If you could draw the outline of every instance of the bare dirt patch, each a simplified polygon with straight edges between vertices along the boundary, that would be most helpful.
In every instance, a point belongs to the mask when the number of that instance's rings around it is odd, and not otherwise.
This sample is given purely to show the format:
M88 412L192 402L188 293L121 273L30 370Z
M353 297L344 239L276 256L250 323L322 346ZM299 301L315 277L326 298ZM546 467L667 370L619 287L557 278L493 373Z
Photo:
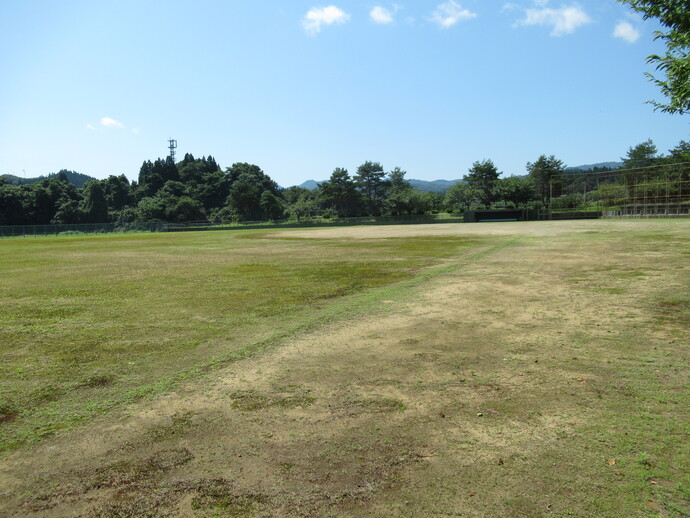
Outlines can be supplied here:
M484 223L469 224L455 223L366 226L334 227L291 231L289 235L295 237L314 239L376 239L421 236L530 236L547 237L577 233L618 233L639 229L639 220L583 220L579 221L552 221L522 222ZM676 227L684 225L682 221ZM670 225L664 224L665 229ZM673 225L669 220L668 224Z
M688 330L677 323L689 315L678 286L687 286L689 267L676 241L688 241L690 230L685 222L587 222L340 228L279 233L281 237L376 239L423 235L494 235L502 240L472 260L448 258L446 272L424 283L384 293L381 310L353 321L334 322L157 399L133 405L125 412L111 413L80 429L0 459L0 514L56 516L620 516L666 513L679 516L690 511L683 501L687 437L687 356ZM640 240L640 227L653 237Z

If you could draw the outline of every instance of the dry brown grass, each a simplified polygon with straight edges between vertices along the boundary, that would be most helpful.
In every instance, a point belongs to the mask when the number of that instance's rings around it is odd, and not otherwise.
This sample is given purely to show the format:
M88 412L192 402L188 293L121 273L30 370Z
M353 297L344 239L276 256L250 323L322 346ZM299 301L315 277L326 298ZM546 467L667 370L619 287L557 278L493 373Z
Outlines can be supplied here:
M0 462L1 514L55 516L644 516L689 514L690 481L687 477L690 403L688 392L690 226L686 221L594 222L448 225L433 231L459 236L496 234L496 240L449 258L438 272L419 271L425 282L406 282L370 295L381 304L366 317L334 321L160 397L103 416L83 428L6 456ZM400 239L424 230L419 227L347 229L349 239ZM331 237L324 229L298 233L301 238Z

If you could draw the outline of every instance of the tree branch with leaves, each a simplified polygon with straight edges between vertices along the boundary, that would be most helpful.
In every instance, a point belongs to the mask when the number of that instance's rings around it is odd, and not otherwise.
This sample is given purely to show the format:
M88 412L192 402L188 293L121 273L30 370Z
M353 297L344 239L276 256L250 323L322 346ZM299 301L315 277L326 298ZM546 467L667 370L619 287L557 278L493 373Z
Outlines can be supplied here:
M656 19L666 30L655 31L655 39L663 41L666 45L666 52L663 56L654 54L647 57L647 63L654 65L664 77L660 78L646 72L647 77L658 87L663 95L667 98L668 102L647 101L657 109L667 113L676 114L684 114L690 111L690 59L688 51L690 50L690 0L618 0L619 2L627 4L635 11L641 13L644 19Z

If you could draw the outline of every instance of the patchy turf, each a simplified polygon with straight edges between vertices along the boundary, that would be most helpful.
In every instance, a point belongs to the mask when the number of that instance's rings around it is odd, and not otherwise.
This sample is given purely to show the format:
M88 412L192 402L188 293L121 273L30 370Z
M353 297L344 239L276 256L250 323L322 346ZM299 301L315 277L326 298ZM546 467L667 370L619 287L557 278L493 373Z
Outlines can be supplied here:
M296 242L258 232L239 231L210 233L79 236L4 240L0 264L0 389L0 451L18 447L69 428L124 403L161 394L198 373L253 353L267 344L314 324L330 313L323 308L345 297L414 277L416 271L475 245L476 240L448 238L433 242L421 236L408 240L378 240L373 247L361 242Z
M406 273L392 281L366 287L351 295L317 299L306 306L324 316L232 361L166 385L154 378L147 383L160 387L144 398L127 399L72 431L5 453L0 462L0 514L50 516L653 516L688 516L690 495L690 422L688 305L690 225L684 221L589 221L523 224L443 225L440 243L434 246L422 227L340 229L340 239L323 230L260 234L244 242L262 252L246 262L250 276L272 273L259 265L274 262L284 246L311 251L312 263L304 271L323 272L321 261L380 260L389 252L388 266ZM78 380L89 398L119 386L127 374L101 368ZM65 396L65 385L45 384L41 405L57 405ZM11 417L0 425L12 429L24 418L15 400L0 409ZM272 326L307 317L275 309L266 317ZM263 322L259 317L245 324L248 329ZM195 349L186 349L176 357L193 356ZM318 273L305 284L318 283Z

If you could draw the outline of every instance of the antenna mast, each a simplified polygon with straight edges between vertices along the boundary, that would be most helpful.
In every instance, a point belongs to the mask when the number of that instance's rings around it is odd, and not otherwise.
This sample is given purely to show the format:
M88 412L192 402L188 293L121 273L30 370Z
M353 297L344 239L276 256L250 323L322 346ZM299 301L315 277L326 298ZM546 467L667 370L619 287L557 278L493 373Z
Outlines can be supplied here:
M173 139L169 139L169 155L172 160L173 163L175 163L175 151L177 147L177 141Z

